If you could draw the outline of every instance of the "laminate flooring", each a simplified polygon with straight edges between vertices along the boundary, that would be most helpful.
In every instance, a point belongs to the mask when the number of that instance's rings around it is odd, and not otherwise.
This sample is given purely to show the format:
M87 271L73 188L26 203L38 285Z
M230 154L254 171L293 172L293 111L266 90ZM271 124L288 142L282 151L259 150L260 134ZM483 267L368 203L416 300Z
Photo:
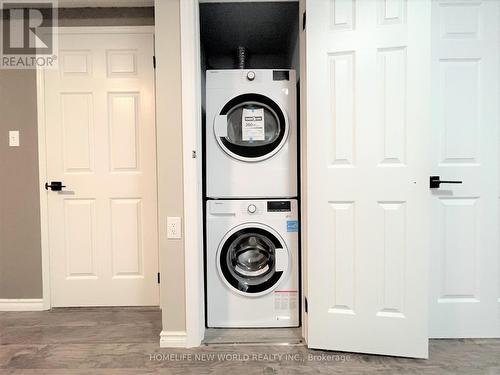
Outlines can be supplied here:
M468 375L483 374L500 374L500 339L430 340L430 359L425 360L311 350L300 342L300 330L251 331L243 330L218 331L208 330L204 344L198 348L188 349L159 349L159 334L161 330L161 314L159 308L71 308L37 312L0 312L0 374L46 374L50 375L67 374L248 374L359 374L365 375L398 374ZM239 340L238 331L246 335ZM261 338L263 342L255 342L256 338Z

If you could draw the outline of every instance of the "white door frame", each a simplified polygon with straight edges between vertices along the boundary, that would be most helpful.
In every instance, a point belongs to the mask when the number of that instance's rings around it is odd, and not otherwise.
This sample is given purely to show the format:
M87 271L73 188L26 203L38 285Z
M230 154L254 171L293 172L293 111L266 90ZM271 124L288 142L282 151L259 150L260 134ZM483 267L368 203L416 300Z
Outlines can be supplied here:
M186 347L198 347L204 338L205 328L204 309L205 304L204 297L203 233L202 166L202 149L201 128L202 120L201 107L202 103L201 94L199 7L200 0L181 0L180 5L181 66L182 92L182 136L183 140L184 232L185 280L186 325Z
M46 139L45 106L44 69L37 69L36 74L37 98L37 112L38 146L39 176L40 198L40 217L41 239L42 269L42 277L43 309L47 310L51 308L50 266L50 247L48 217L48 197L46 191L42 188L47 180ZM58 27L53 30L56 35L69 34L98 34L102 33L115 34L127 33L138 34L150 34L154 37L154 26L104 26L70 27Z
M199 9L199 3L212 2L208 0L180 0L180 7L182 102L183 156L184 190L184 229L186 316L186 347L198 347L204 338L205 328L204 306L203 251L202 178L202 162L201 157L193 158L193 151L198 155L202 155L201 126L202 122L201 105L202 107L201 94ZM305 142L301 140L301 165L304 165L305 151ZM301 204L301 212L306 212L304 191L302 189ZM301 310L303 335L307 326L303 312ZM302 244L306 238L305 227L301 228ZM305 175L301 173L301 186L306 187ZM305 260L305 247L302 245L302 264ZM305 9L305 0L300 0L300 9ZM302 114L300 121L304 121L306 115ZM302 277L302 290L304 290L304 277ZM301 55L303 55L302 49L306 46L301 44ZM277 0L258 0L263 2ZM301 64L301 71L305 72L304 68ZM285 1L298 1L296 0L281 0ZM239 0L243 2L252 0ZM301 63L306 61L301 58ZM304 273L304 264L302 268Z

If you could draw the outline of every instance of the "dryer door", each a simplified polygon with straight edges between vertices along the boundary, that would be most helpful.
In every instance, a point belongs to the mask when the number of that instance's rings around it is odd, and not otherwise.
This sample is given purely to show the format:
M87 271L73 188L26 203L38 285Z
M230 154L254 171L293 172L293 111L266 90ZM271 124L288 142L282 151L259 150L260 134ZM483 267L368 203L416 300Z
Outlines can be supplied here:
M289 131L289 124L287 115L280 105L268 97L258 94L242 94L230 100L219 112L214 121L214 135L221 148L230 156L242 161L251 162L264 160L276 154L283 146L287 139Z
M290 263L288 250L284 242L278 234L269 227L253 223L237 227L227 234L221 242L217 254L217 267L221 278L229 288L238 293L248 296L260 296L268 293L275 289L287 275Z

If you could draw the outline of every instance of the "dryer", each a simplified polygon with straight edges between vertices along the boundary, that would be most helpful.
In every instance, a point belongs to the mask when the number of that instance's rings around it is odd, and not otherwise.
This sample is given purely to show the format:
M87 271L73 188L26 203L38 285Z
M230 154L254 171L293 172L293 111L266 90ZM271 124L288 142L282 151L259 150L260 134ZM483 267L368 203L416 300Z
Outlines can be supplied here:
M207 241L206 245L207 297L207 327L295 327L299 325L298 257L298 209L297 200L208 200L207 205Z
M256 198L297 197L297 144L296 79L294 70L206 70L206 190L208 198Z

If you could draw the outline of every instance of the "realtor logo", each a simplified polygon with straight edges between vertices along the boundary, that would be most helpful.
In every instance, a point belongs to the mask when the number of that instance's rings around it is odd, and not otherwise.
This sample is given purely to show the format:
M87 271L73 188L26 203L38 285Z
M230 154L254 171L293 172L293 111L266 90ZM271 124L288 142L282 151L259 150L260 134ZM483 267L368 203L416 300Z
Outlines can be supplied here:
M1 25L1 45L0 68L5 69L34 69L38 67L51 68L56 68L57 58L57 42L55 33L52 32L57 26L57 5L56 0L50 0L26 2L20 2L0 0Z

